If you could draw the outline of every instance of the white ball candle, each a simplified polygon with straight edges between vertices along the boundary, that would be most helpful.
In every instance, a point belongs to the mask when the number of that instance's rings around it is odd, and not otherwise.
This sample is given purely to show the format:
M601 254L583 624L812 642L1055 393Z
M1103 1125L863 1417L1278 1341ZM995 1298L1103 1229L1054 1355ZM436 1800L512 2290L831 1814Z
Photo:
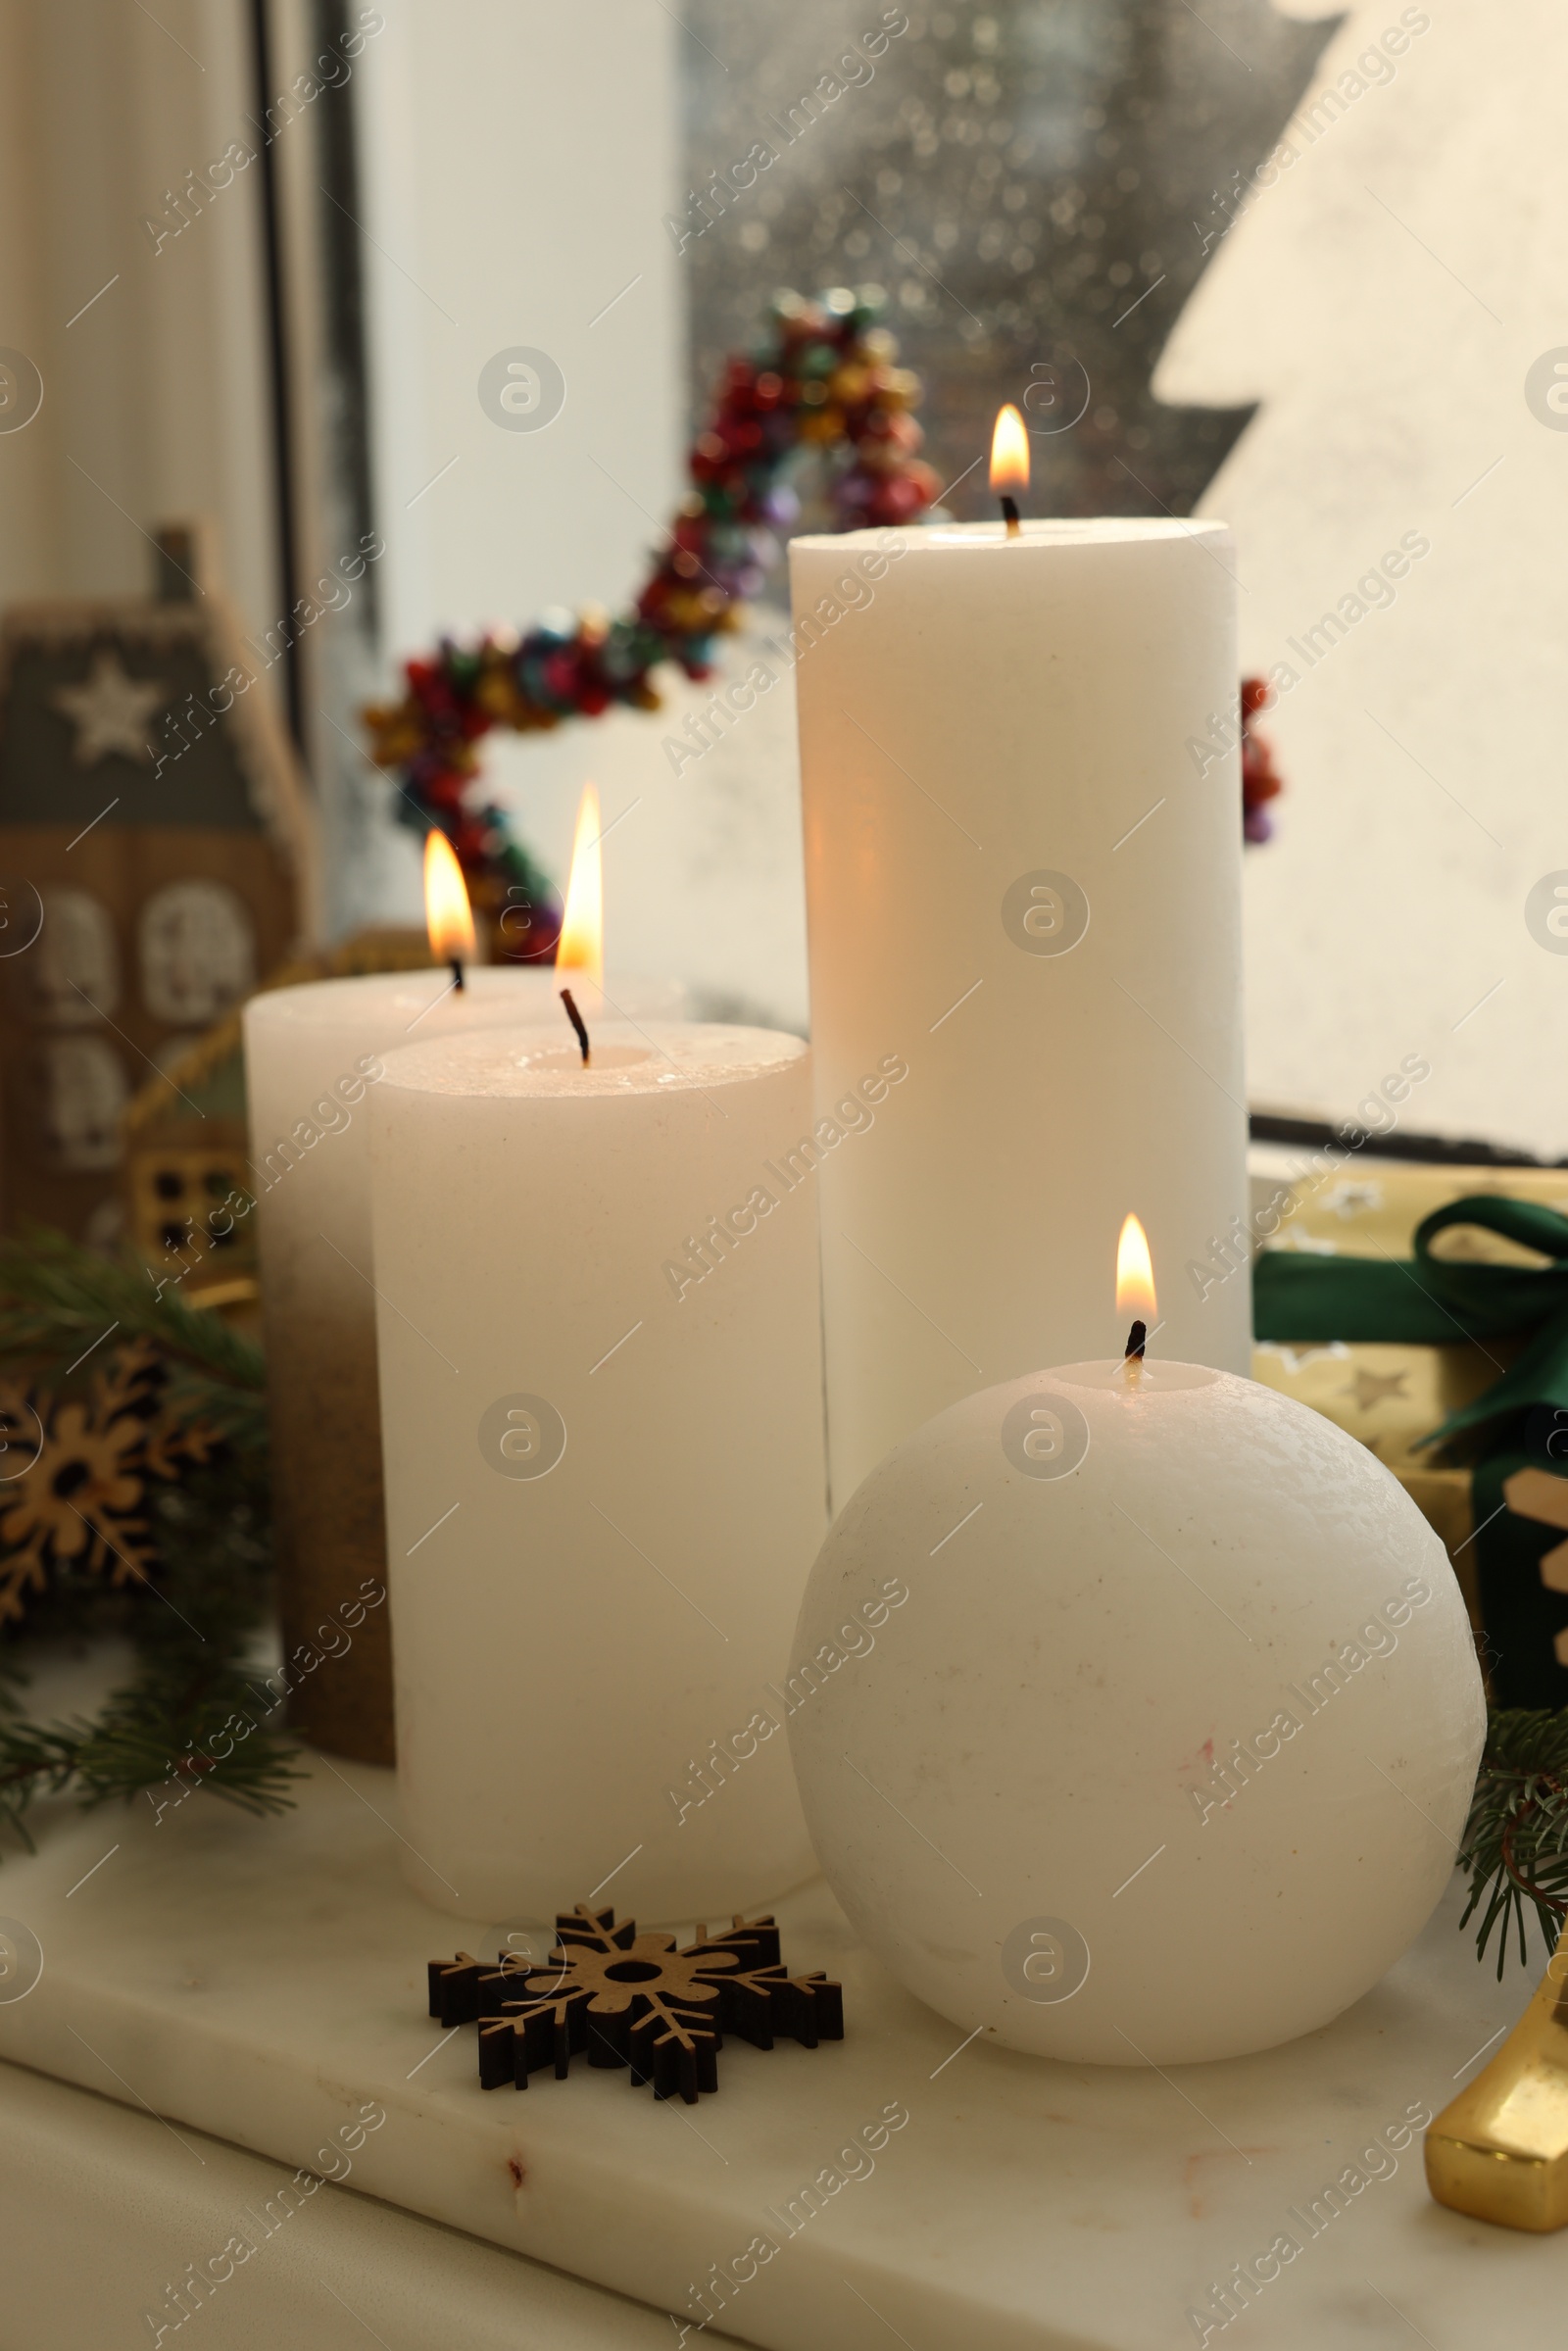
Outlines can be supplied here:
M860 1488L836 1522L811 1577L793 1653L791 1734L808 1820L826 1875L858 1932L900 1980L956 2026L1020 2050L1082 2062L1175 2065L1260 2050L1323 2025L1369 1988L1416 1935L1450 1875L1481 1750L1485 1706L1465 1612L1442 1544L1389 1471L1333 1424L1267 1389L1203 1366L1072 1363L992 1388L950 1408L900 1445Z
M822 1206L831 1471L837 1506L896 1441L963 1393L1102 1347L1096 1241L1110 1246L1135 1168L1144 1171L1150 1234L1168 1262L1204 1261L1246 1210L1240 964L1241 820L1233 542L1222 523L1121 518L1029 522L1010 540L1000 522L796 539L791 552ZM1247 1284L1170 1283L1169 1352L1240 1372L1250 1360ZM872 1126L857 1092L861 1072L899 1054L910 1073Z
M551 1031L476 1033L393 1053L372 1099L374 1235L404 1865L416 1888L463 1918L547 1920L587 1897L667 1924L763 1904L813 1873L774 1685L826 1517L815 1193L768 1171L809 1119L808 1053L798 1038L706 1025L595 1029L585 1068L560 1012Z
M285 1667L321 1650L316 1635L361 1601L361 1585L385 1579L385 1551L370 1226L368 1102L392 1049L471 1030L561 1017L554 969L506 965L466 969L461 990L445 969L339 978L270 991L251 999L242 1015L272 1444ZM330 1664L298 1672L290 1717L317 1744L374 1763L393 1761L390 1648L384 1606L372 1605L353 1630L351 1646L329 1631ZM677 1015L682 1006L674 983L615 983L614 1002L634 1017ZM603 1010L603 998L578 982L592 1016Z

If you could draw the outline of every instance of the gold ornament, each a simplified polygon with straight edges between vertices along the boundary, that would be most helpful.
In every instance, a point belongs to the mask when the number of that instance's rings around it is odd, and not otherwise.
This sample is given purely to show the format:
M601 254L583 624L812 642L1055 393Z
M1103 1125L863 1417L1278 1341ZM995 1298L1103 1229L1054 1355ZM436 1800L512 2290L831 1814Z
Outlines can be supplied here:
M1515 2229L1548 2233L1568 2225L1568 1931L1565 1927L1543 1981L1523 2018L1477 2079L1432 2122L1425 2135L1425 2162L1429 2190L1438 2202L1471 2217Z

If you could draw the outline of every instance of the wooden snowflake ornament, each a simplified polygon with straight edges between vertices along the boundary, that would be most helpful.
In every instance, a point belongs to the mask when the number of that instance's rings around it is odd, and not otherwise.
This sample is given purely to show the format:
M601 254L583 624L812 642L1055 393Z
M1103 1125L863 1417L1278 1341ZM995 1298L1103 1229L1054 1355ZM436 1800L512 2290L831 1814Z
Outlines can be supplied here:
M671 1935L637 1933L635 1919L615 1924L614 1912L581 1905L556 1920L557 1945L544 1965L502 1953L494 1970L467 1954L428 1964L430 2014L446 2027L478 2022L480 2086L526 2088L530 2073L552 2063L557 2079L566 2079L571 2056L585 2052L592 2067L629 2067L634 2087L652 2082L657 2099L678 2094L687 2104L717 2087L716 2056L726 2030L764 2049L782 2035L808 2047L843 2036L842 1988L820 1972L792 1977L782 1963L774 1919L734 1920L731 1930L714 1937L700 1927L695 1944L679 1951Z
M216 1436L198 1421L172 1422L162 1410L168 1369L148 1341L137 1340L116 1350L92 1377L89 1397L59 1399L0 1379L0 1624L23 1615L27 1592L43 1591L53 1570L109 1570L113 1586L146 1584L158 1561L145 1504L149 1479L174 1480L184 1466L204 1463L216 1449Z

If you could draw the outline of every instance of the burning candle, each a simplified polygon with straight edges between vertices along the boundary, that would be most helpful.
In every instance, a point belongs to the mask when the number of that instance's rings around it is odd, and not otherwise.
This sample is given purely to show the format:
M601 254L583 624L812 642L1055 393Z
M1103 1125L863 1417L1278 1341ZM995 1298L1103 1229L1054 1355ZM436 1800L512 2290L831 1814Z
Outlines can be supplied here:
M418 1041L389 1056L372 1103L374 1235L404 1869L434 1905L473 1920L548 1923L584 1894L667 1925L762 1906L813 1872L790 1766L778 1676L826 1513L815 1188L777 1167L810 1123L809 1056L799 1039L751 1029L590 1020L579 1045L557 1010L550 1025ZM567 898L561 969L590 986L600 951L594 888L577 859Z
M591 784L585 790L579 810L569 884L557 950L556 965L558 981L586 980L597 989L603 986L603 895L600 845L601 826L597 792ZM561 999L577 1039L584 1067L589 1064L591 1049L587 1028L569 984L561 985Z
M449 840L434 828L426 836L423 860L423 880L427 935L433 956L449 965L455 990L466 988L466 966L475 958L475 928L462 869Z
M1148 1339L1148 1317L1154 1315L1157 1305L1150 1249L1144 1227L1136 1214L1127 1214L1118 1239L1116 1265L1116 1301L1118 1313L1129 1312L1134 1315L1129 1331L1124 1358L1129 1366L1141 1366L1145 1357Z
M999 413L994 430L990 466L990 487L998 494L1007 539L1016 541L1023 534L1015 493L1027 491L1030 478L1030 458L1027 431L1018 409L1005 403Z
M556 957L557 980L580 985L584 980L597 990L603 987L603 895L600 805L594 784L585 786L577 818L571 866Z
M1114 1203L1140 1188L1153 1238L1177 1271L1167 1298L1167 1351L1239 1373L1250 1365L1249 1284L1225 1239L1246 1207L1240 968L1240 778L1234 759L1191 751L1236 705L1232 543L1220 523L1167 519L1021 521L1029 438L1017 410L1003 410L992 464L1002 521L796 540L792 546L817 1116L830 1121L862 1070L895 1053L910 1073L873 1130L821 1157L831 1469L837 1506L897 1440L969 1390L1093 1350L1106 1302L1094 1273L1114 1241Z
M426 921L431 953L447 969L338 978L263 993L244 1007L245 1053L272 1441L284 1664L294 1683L290 1720L315 1743L365 1761L393 1760L390 1644L385 1604L372 1600L353 1628L342 1629L342 1609L364 1609L364 1588L384 1593L385 1546L370 1232L368 1102L391 1048L471 1029L554 1016L556 975L541 965L472 968L475 933L460 866L445 837L432 831L425 852ZM679 1017L682 994L673 983L616 982L615 1004L628 1016ZM596 1011L606 999L589 989Z
M1442 1543L1377 1458L1323 1418L1258 1384L1155 1352L1162 1331L1142 1225L1129 1217L1121 1238L1114 1322L1104 1285L1101 1327L1120 1352L1004 1383L954 1404L893 1449L841 1512L813 1570L795 1643L791 1688L815 1670L822 1685L790 1724L803 1798L819 1858L852 1923L899 1980L961 2030L1069 2061L1171 2065L1261 2050L1323 2025L1367 1990L1414 1938L1448 1882L1480 1753L1485 1705L1464 1608ZM893 1584L907 1593L865 1657L834 1667L845 1628L884 1601Z

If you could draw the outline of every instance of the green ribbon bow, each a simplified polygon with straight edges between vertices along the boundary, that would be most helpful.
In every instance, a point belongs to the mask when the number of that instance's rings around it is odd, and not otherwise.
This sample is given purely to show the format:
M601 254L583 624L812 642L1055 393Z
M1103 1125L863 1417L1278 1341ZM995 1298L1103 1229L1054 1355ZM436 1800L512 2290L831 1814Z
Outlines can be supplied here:
M1568 1456L1568 1218L1542 1204L1487 1195L1459 1200L1432 1213L1416 1229L1411 1260L1267 1250L1254 1262L1254 1331L1258 1340L1429 1345L1520 1340L1519 1350L1489 1388L1421 1441L1434 1448L1467 1438L1476 1457L1473 1497L1479 1585L1495 1698L1502 1705L1558 1707L1568 1703L1568 1663L1558 1661L1557 1637L1568 1634L1568 1593L1548 1590L1541 1580L1541 1559L1562 1543L1568 1520L1568 1493L1561 1526L1521 1517L1506 1506L1503 1485L1520 1468L1553 1469ZM1550 1260L1539 1268L1437 1258L1430 1244L1444 1230L1464 1225L1485 1228Z

